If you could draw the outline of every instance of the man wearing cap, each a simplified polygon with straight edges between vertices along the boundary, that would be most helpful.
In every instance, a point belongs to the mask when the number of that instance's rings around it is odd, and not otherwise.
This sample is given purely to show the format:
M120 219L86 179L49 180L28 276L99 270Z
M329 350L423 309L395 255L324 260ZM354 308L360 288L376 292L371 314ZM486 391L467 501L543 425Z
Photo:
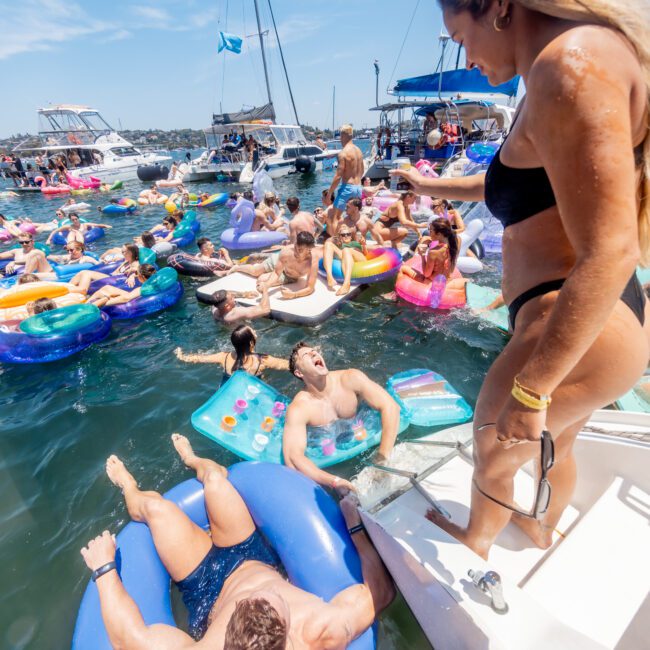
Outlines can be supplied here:
M340 128L340 139L343 147L338 156L338 166L333 180L328 191L329 196L333 198L335 189L340 186L333 200L335 218L339 217L345 208L347 201L353 198L361 199L362 195L361 179L364 172L364 164L362 152L352 141L353 135L353 127L347 123Z

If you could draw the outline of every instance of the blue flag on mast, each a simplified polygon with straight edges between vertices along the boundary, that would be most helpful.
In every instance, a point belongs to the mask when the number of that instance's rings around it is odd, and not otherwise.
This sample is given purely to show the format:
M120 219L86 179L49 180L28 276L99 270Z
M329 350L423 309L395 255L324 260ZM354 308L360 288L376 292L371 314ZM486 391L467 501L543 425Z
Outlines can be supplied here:
M222 52L224 49L238 54L241 53L242 42L242 38L232 34L223 32L219 32L219 36L218 53Z

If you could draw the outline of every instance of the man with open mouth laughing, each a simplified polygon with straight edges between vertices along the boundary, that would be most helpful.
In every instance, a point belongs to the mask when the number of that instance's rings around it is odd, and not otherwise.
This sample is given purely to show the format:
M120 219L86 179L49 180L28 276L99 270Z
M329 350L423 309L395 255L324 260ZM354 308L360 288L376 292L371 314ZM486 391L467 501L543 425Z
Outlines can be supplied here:
M332 444L337 447L354 443L354 428L366 420L380 416L382 433L379 449L375 456L375 462L385 462L393 449L399 426L400 412L399 406L383 388L368 378L362 371L355 369L332 371L328 369L319 349L300 342L293 348L289 362L290 371L305 384L304 390L299 391L287 409L283 439L283 453L286 465L296 469L322 485L346 491L354 489L351 483L319 468L308 456L319 452L319 445Z

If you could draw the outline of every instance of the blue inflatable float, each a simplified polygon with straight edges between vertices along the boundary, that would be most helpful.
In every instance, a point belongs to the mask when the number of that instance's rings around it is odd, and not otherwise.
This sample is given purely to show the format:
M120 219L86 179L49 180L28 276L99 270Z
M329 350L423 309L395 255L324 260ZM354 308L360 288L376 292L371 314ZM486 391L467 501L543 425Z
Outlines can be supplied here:
M251 250L274 245L288 239L288 234L275 231L251 231L255 216L255 205L250 201L242 199L235 206L231 212L230 227L223 232L220 238L223 246L232 250Z
M84 235L84 240L85 244L91 243L105 236L105 229L97 227L91 227ZM66 236L61 232L57 232L59 233L54 234L51 241L56 245L65 246L67 242Z
M102 310L116 320L131 319L149 315L170 307L177 303L183 294L183 288L182 283L178 281L178 274L173 268L164 268L153 275L141 285L141 296L126 303L101 307ZM89 290L89 295L101 287L109 284L124 290L129 291L138 286L130 287L126 284L126 276L113 276L95 281L91 284Z
M302 474L279 465L244 462L229 468L229 479L245 501L255 523L279 555L291 583L327 601L346 588L362 582L360 559L338 506L324 490ZM147 625L160 624L176 626L172 611L170 595L171 579L157 555L149 529L145 524L131 522L117 535L118 569L124 586L137 605ZM72 650L110 650L111 646L104 627L96 584L89 582L83 597L76 622L72 643ZM191 520L204 529L208 528L202 484L193 478L175 487L163 496L177 505ZM372 627L349 645L352 650L370 650L376 646L376 629Z
M61 307L31 317L23 321L14 329L0 328L0 363L25 364L49 362L67 357L88 347L93 343L101 340L107 336L111 328L111 318L93 305L81 304Z

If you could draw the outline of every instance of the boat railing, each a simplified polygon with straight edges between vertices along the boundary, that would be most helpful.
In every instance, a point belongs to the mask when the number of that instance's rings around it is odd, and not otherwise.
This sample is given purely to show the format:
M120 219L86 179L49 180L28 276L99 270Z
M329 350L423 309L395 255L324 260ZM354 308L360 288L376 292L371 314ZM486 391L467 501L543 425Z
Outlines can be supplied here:
M370 466L379 471L398 476L407 479L408 483L402 487L392 492L382 499L368 510L371 514L375 514L408 491L414 489L439 513L446 518L450 518L449 513L431 496L421 483L432 474L458 456L463 456L472 463L472 458L467 449L474 443L471 436L466 441L423 440L410 440L404 443L439 448L449 448L451 452L438 459L432 464L417 472L410 471L382 464L370 463Z

